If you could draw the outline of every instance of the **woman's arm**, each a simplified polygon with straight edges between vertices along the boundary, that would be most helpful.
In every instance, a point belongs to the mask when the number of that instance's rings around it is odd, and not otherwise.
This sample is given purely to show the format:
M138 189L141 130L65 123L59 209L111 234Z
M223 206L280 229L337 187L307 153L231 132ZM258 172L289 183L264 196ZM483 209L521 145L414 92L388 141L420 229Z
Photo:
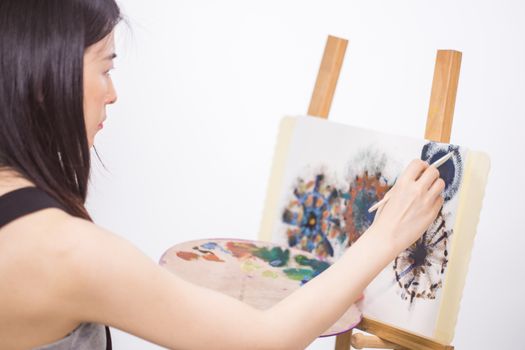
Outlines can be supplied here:
M63 286L57 303L61 303L66 316L78 321L92 321L107 324L169 348L266 349L301 349L305 347L339 318L356 299L371 280L401 251L416 240L434 219L442 204L441 193L443 182L437 180L437 170L431 168L418 160L410 165L391 191L390 199L378 216L371 228L331 267L267 311L260 311L230 297L186 282L160 267L126 241L88 222L72 218L59 227L64 232L74 232L67 259L62 265ZM316 317L312 318L311 310L315 307Z
M88 321L107 324L168 348L185 349L241 349L258 348L252 344L260 344L261 349L277 348L270 338L264 338L265 331L269 329L263 323L263 313L231 297L187 282L161 267L125 240L86 221L72 218L62 229L76 234L78 242L72 249L64 276L69 280L66 297L68 316L79 322Z

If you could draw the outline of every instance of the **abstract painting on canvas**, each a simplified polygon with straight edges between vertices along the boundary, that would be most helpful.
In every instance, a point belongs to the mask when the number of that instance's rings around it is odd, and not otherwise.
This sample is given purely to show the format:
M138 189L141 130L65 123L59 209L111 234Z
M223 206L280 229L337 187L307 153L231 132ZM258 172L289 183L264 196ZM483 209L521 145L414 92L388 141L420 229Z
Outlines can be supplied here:
M365 316L411 332L447 343L452 341L457 314L489 168L489 158L483 153L473 151L461 146L431 142L423 139L403 137L357 128L312 117L285 117L281 124L259 238L311 252L323 260L334 261L365 232L374 220L375 212L369 214L368 209L385 195L408 163L416 157L431 163L451 151L453 157L440 167L440 175L445 181L444 204L435 221L417 242L403 252L376 277L366 290L362 310Z

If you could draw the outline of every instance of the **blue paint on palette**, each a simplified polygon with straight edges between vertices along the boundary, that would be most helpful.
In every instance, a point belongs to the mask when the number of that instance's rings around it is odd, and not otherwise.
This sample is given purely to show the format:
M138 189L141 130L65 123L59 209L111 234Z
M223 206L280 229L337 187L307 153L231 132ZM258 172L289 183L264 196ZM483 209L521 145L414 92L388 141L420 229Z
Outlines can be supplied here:
M220 246L220 245L214 242L207 242L209 243L202 244L200 247L204 249L210 250L214 250L216 249L221 251L224 253L229 254L231 253Z

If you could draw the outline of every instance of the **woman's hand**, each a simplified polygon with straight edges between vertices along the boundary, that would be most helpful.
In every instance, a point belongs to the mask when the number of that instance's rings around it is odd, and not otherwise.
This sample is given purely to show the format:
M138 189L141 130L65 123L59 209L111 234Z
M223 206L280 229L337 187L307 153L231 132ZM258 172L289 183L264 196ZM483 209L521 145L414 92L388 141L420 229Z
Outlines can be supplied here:
M373 225L375 233L386 236L387 242L391 242L396 255L415 242L428 228L435 219L444 202L441 194L445 186L444 181L440 178L438 169L421 160L416 159L411 162L397 180L394 186L385 196L389 200L378 210Z

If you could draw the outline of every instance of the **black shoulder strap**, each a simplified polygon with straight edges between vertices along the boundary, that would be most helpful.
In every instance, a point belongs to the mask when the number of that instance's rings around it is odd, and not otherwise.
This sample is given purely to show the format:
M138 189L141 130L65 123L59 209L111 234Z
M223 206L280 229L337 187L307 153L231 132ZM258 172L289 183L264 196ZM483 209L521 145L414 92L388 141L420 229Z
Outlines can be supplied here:
M1 196L0 197L0 228L12 221L18 218L42 209L51 208L58 208L64 210L66 209L57 201L45 192L37 187L25 187L7 193Z
M108 326L105 326L106 336L106 350L112 350L112 344L110 330Z

